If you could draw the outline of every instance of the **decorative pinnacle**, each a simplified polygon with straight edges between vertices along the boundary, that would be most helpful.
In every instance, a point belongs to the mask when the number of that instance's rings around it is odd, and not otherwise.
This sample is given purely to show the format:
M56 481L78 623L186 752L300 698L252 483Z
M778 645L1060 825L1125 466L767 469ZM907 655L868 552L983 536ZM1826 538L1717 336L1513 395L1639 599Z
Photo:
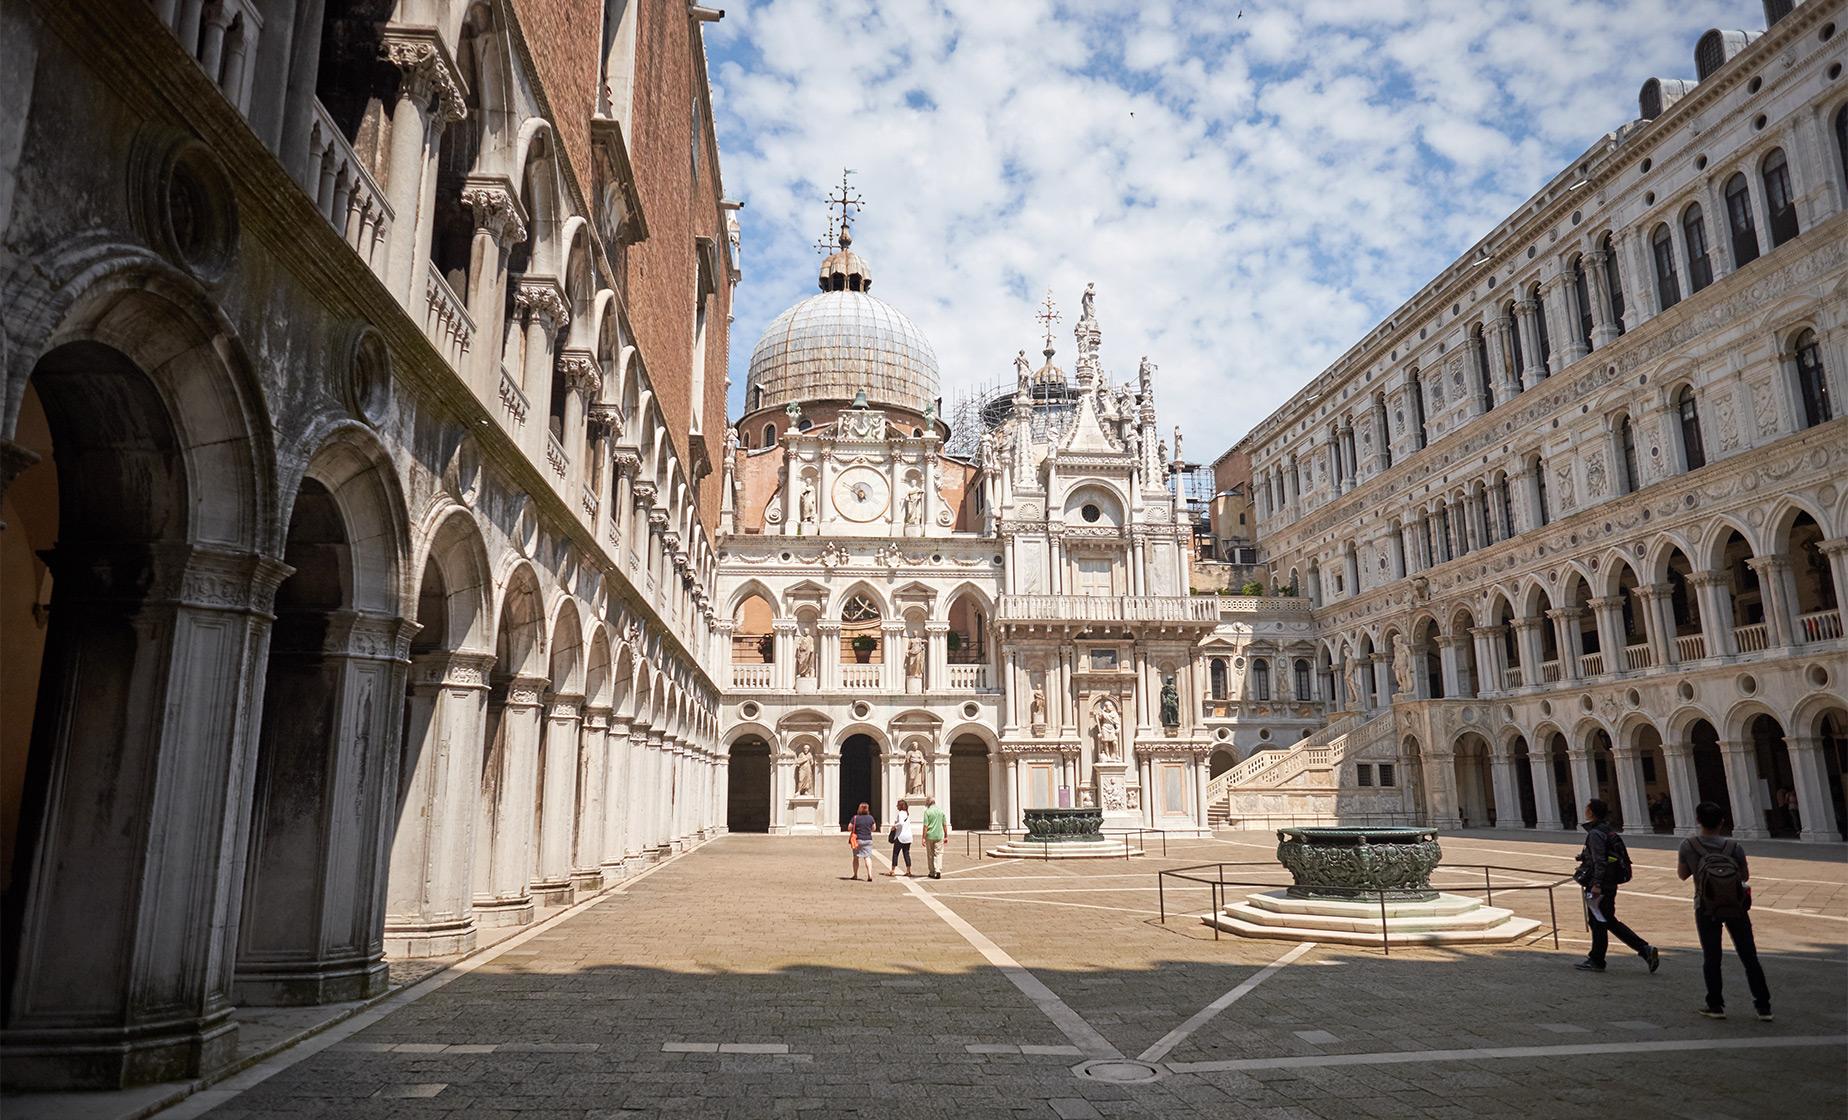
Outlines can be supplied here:
M830 210L830 241L836 241L835 220L838 215L838 245L844 249L852 238L849 230L850 222L864 206L864 198L850 186L850 176L855 173L854 169L843 167L841 184L824 199Z
M1034 317L1042 323L1045 333L1044 352L1049 359L1053 352L1053 325L1062 319L1053 299L1051 290L1048 289L1040 310Z
M817 239L814 246L819 256L826 257L836 251L837 244L834 221L831 214L828 221L828 229L825 237Z

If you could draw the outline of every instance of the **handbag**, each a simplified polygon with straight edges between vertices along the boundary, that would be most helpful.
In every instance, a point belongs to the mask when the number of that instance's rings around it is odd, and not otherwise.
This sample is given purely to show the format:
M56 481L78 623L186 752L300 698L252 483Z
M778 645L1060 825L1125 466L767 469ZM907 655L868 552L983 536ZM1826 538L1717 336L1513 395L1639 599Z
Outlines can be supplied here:
M900 832L898 825L893 825L888 832L888 842L897 845Z

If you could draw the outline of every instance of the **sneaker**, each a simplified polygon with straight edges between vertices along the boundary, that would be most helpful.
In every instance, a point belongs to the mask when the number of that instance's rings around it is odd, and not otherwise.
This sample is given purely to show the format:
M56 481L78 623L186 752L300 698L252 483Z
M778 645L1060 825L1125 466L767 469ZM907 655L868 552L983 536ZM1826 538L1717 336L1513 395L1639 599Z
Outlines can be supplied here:
M1652 946L1645 951L1644 958L1647 963L1649 972L1652 974L1659 968L1660 962L1660 955L1659 951L1656 947Z
M1757 1018L1763 1022L1770 1022L1774 1021L1774 1015L1770 1009L1766 1008L1757 1011Z
M1717 1009L1703 1005L1697 1009L1699 1014L1709 1019L1722 1020L1726 1019L1726 1013L1723 1008Z
M1605 964L1587 959L1577 963L1573 967L1578 970L1592 972L1602 972L1606 968Z

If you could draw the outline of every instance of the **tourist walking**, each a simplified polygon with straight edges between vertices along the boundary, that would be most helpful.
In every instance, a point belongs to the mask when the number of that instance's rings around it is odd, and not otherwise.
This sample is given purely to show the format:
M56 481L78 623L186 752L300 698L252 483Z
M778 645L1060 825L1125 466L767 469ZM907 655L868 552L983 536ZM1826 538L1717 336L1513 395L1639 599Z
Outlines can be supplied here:
M891 867L886 877L896 877L901 856L904 863L906 877L912 877L911 847L913 840L907 800L900 799L897 803L895 820L887 836L892 846Z
M1632 865L1622 837L1611 827L1609 806L1603 800L1595 798L1587 801L1585 813L1586 840L1574 878L1583 888L1592 944L1588 957L1574 966L1580 970L1597 972L1605 970L1608 938L1613 934L1645 960L1651 974L1660 966L1659 952L1615 916L1618 887L1631 879Z
M877 826L875 818L870 815L870 806L863 802L858 805L856 813L850 820L848 832L852 857L852 871L850 878L857 879L863 862L865 867L867 883L873 882L872 861L872 838Z
M1745 972L1759 1020L1773 1021L1768 986L1757 955L1750 916L1751 896L1747 859L1743 847L1736 841L1719 833L1724 811L1716 802L1701 802L1694 811L1699 833L1682 841L1678 853L1677 873L1680 880L1694 879L1695 924L1702 949L1706 999L1698 1012L1710 1018L1725 1019L1722 989L1721 931L1728 933Z
M946 816L942 809L935 805L934 797L926 796L923 822L928 876L932 879L942 879L942 849L948 833Z

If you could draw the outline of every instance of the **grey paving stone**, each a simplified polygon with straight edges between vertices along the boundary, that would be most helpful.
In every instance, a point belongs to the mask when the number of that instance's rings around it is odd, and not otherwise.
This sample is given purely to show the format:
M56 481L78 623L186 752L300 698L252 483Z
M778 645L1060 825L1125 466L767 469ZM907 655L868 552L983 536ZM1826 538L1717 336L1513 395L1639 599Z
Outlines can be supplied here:
M401 1099L434 1098L448 1088L448 1083L412 1083L385 1087L373 1095L385 1099Z

